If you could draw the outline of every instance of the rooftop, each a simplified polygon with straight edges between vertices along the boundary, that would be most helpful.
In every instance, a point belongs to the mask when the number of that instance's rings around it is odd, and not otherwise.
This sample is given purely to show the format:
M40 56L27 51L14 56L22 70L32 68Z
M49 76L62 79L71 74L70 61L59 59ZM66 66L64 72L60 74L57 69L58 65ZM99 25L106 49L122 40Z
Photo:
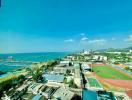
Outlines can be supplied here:
M74 93L64 88L65 87L60 87L54 94L53 96L56 98L59 98L59 100L61 99L62 100L71 100L71 99L74 95Z
M60 61L60 64L69 64L71 62L69 61Z
M39 99L43 96L39 94L35 95L37 96L34 96L32 100L41 100Z
M26 88L27 88L28 85L23 85L16 90L17 91L21 91Z
M35 95L31 93L27 93L23 95L22 98L22 99L27 100L32 100L32 99Z
M83 90L83 98L82 96L83 100L97 100L97 93L94 91L87 90Z
M43 74L43 77L48 81L59 82L63 82L64 78L64 75L60 75L52 74Z
M84 70L91 69L91 68L87 63L83 63L82 66L82 67Z
M98 96L98 100L116 100L116 99L112 92L100 91L98 91L97 94Z

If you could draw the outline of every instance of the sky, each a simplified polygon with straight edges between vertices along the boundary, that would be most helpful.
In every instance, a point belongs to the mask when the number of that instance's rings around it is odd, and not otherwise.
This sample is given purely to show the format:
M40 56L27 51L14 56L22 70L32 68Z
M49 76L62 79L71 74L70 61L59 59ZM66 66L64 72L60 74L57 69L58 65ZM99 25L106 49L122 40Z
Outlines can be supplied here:
M30 52L46 52L69 51L78 51L84 49L86 50L91 49L118 48L122 48L127 47L132 45L132 0L1 0L0 15L0 53L7 53Z

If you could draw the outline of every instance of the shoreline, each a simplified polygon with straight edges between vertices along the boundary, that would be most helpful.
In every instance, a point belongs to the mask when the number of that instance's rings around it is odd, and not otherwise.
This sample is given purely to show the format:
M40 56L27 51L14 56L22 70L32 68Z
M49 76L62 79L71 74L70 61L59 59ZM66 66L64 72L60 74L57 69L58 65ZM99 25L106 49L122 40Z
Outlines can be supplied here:
M33 63L29 66L17 69L10 71L9 71L5 73L0 75L0 83L4 82L3 81L12 79L12 77L17 77L26 73L28 74L28 72L26 68L29 68L34 66L32 65L36 63ZM39 62L35 64L42 64L43 63L43 64L46 63L51 62L49 61L47 62ZM53 60L51 61L55 61L57 60ZM41 66L43 65L39 65Z
M4 79L4 78L7 78L9 75L13 75L14 74L15 75L18 72L23 70L26 70L27 68L32 68L34 64L37 64L41 66L44 65L45 63L52 62L52 61L57 61L57 59L61 59L61 58L57 58L52 60L49 60L49 61L43 61L43 62L33 62L29 65L28 66L24 66L20 68L18 68L10 71L7 71L8 72L0 71L5 73L0 75L0 79ZM9 74L8 76L7 74ZM26 72L26 71L25 72ZM6 75L7 75L7 76ZM4 76L5 76L5 77Z
M0 59L1 57L2 61L0 61L1 65L0 63L1 68L0 66L0 71L4 72L8 73L6 72L10 72L25 68L26 66L26 68L34 63L46 62L58 59L60 59L72 53L70 52L38 52L36 53L21 53L5 54L0 54ZM8 59L8 57L9 57L12 56L12 59ZM12 65L13 63L17 63L15 64L13 65L15 66ZM10 62L11 64L12 62L11 66L10 68ZM22 66L21 65L24 65L24 67ZM18 66L15 65L17 65L18 62ZM9 67L8 65L9 62ZM24 64L25 62L25 66ZM19 66L20 63L20 67Z

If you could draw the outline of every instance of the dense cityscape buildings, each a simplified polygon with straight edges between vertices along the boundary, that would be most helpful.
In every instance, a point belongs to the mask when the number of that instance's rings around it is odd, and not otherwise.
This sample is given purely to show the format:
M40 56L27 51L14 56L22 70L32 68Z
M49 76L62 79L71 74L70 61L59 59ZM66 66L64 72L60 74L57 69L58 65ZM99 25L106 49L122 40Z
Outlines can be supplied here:
M123 52L119 53L113 52L98 52L85 51L78 53L70 54L60 59L55 60L47 62L42 62L34 63L29 67L23 68L15 71L11 74L7 73L0 75L0 83L1 99L4 100L59 100L112 100L131 100L132 80L131 57L131 52ZM122 62L122 58L124 58L123 60Z

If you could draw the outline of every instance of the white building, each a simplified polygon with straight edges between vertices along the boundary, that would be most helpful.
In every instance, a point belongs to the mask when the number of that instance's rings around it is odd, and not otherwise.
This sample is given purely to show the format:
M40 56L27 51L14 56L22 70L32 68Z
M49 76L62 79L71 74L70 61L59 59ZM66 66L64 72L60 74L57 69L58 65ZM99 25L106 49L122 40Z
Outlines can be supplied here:
M129 50L129 53L132 53L132 50Z
M73 56L67 56L67 59L72 60L70 61L75 60L75 57Z
M87 72L91 70L91 67L87 64L89 63L83 63L82 65L82 69L84 73Z
M74 95L74 93L63 87L61 87L54 93L53 97L57 100L71 100Z
M80 73L80 69L75 69L74 79L74 83L79 87L81 87L81 78Z
M83 54L85 55L89 55L90 53L90 51L84 51Z
M68 69L72 75L73 73L74 75L75 69L74 67L54 67L53 71L54 69L54 73L59 74L66 74Z
M39 83L33 83L33 84L29 86L28 91L30 91L34 94L38 94L40 92L39 89L43 86L45 86L43 84Z
M61 66L62 65L66 65L69 66L70 61L60 61Z
M123 52L107 52L105 53L116 54L121 54Z
M95 60L103 61L107 61L108 57L107 59L107 56L98 55L94 55L93 58Z

